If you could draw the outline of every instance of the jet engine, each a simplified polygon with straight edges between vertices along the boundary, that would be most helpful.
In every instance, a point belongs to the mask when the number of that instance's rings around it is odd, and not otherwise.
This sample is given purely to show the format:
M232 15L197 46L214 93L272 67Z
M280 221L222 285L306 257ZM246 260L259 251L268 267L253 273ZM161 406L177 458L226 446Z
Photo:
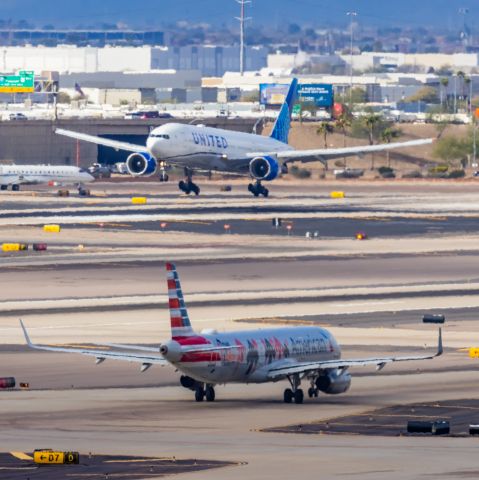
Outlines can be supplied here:
M125 163L129 174L133 176L140 176L144 175L149 176L153 175L156 171L157 167L157 160L148 153L132 153L127 159Z
M271 157L257 157L252 159L249 165L249 170L252 177L257 180L271 181L278 177L281 169L277 160Z
M197 382L196 380L188 376L182 375L180 378L180 384L185 388L195 391L197 387L201 386L201 383Z
M324 393L329 394L340 394L346 392L350 388L351 380L351 375L347 371L343 371L339 373L336 371L329 371L324 373L316 379L316 387Z

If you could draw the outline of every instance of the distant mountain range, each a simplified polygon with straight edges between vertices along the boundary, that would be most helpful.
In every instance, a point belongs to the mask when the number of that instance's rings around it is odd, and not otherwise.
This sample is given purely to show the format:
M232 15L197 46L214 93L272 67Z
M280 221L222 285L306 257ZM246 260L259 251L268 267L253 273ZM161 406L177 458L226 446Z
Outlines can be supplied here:
M79 2L60 0L11 0L4 2L0 11L0 19L26 20L39 26L50 24L68 27L121 22L133 26L158 26L181 20L210 23L214 25L231 24L234 18L239 12L239 6L235 0L134 0L83 0ZM311 25L345 25L348 21L345 12L353 10L358 12L358 21L368 25L409 26L438 26L448 28L457 28L462 24L463 16L459 14L459 8L469 8L468 22L473 28L479 24L479 2L475 0L400 0L396 1L374 0L254 0L247 7L247 12L256 24L270 24L281 25L292 22Z

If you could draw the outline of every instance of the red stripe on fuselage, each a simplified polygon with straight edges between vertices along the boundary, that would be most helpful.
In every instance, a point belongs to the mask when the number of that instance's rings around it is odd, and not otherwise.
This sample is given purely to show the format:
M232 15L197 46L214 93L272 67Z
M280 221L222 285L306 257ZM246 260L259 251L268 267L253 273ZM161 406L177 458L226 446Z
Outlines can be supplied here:
M191 336L174 336L172 339L178 343L183 346L208 345L209 345L210 341L203 337L197 336L198 335L193 335Z
M187 353L182 356L179 363L189 363L210 362L219 362L221 359L219 353L215 352L194 352L190 353Z
M175 290L176 288L176 282L173 278L172 280L167 280L168 289L171 290Z

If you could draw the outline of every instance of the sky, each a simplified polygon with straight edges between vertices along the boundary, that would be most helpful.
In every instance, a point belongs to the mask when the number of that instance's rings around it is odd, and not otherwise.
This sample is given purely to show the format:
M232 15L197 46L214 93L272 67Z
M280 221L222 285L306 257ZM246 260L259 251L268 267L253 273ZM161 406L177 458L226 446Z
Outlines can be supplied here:
M40 26L50 23L67 27L71 26L122 22L132 26L143 26L154 27L182 20L193 22L205 22L213 25L232 24L234 16L239 13L239 6L236 0L85 0L79 2L62 0L0 0L0 19L24 19ZM453 28L463 23L457 10L462 7L469 8L469 25L479 25L479 0L473 0L279 0L253 0L247 7L248 14L253 17L253 24L269 24L280 25L292 22L317 26L334 24L343 25L347 23L346 11L358 11L358 20L369 25L409 25L414 26L429 25Z

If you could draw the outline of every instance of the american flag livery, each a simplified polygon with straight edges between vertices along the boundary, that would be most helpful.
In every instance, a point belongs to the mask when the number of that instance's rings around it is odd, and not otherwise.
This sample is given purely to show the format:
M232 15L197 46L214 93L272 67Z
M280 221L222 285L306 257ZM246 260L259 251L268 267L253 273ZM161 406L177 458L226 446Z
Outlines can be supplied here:
M179 337L191 336L195 334L192 328L184 300L179 277L175 265L171 263L166 263L167 277L167 283L169 303L172 338Z

